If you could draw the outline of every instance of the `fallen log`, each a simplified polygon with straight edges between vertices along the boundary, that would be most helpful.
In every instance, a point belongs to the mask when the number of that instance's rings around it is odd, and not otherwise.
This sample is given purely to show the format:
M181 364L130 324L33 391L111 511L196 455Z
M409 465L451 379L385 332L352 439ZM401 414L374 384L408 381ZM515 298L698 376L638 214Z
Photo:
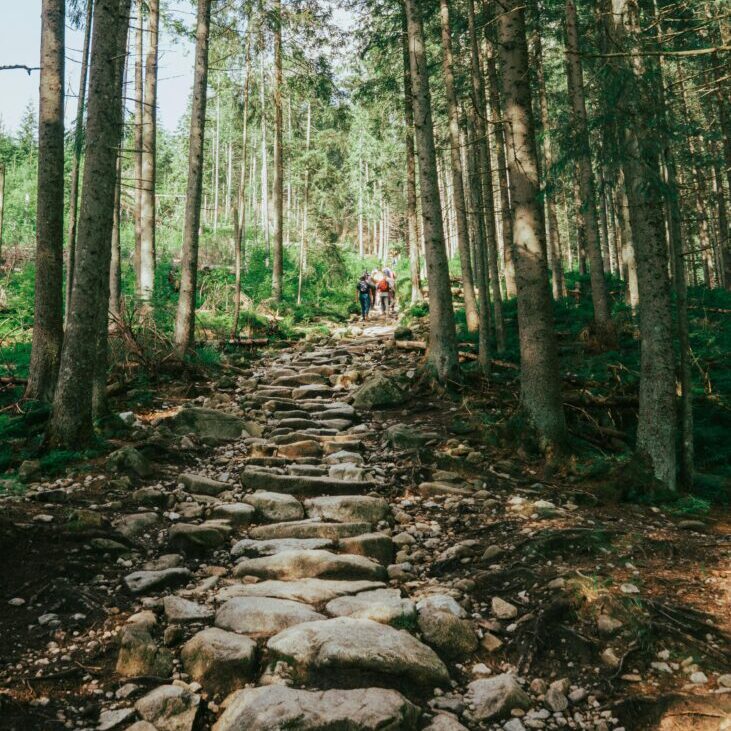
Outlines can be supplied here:
M425 341L394 340L393 344L396 348L405 350L425 352L428 349ZM519 370L519 365L510 362L498 359L491 359L491 364L494 366L512 370ZM478 355L470 352L460 351L458 355L461 361L474 361L478 360Z

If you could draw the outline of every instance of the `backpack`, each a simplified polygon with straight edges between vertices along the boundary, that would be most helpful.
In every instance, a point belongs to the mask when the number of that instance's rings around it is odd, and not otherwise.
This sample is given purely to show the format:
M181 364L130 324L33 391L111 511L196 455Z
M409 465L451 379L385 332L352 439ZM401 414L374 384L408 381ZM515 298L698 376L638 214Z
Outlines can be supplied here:
M358 291L360 294L364 294L368 293L369 289L369 286L366 280L359 280L357 286Z
M378 290L382 292L386 292L389 290L389 286L388 282L385 278L381 280L380 280L377 286Z

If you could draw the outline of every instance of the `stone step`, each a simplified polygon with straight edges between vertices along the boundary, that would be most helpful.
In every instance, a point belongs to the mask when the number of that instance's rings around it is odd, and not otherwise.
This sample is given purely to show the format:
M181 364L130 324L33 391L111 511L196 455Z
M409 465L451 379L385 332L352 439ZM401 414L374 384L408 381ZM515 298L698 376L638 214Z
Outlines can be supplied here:
M254 508L256 520L272 522L295 521L303 519L305 515L303 504L293 496L283 493L264 491L257 491L242 498L242 502L249 504Z
M325 521L348 522L366 522L374 525L391 517L391 510L387 501L383 498L364 495L333 495L312 498L305 500L304 505L308 517Z
M241 473L241 485L248 490L265 490L303 496L334 495L349 495L360 494L369 492L375 488L375 484L369 481L354 481L340 480L328 477L313 477L294 475L283 475L269 472L246 469Z
M223 604L216 613L214 625L222 629L252 636L270 636L278 633L289 627L302 623L325 619L323 615L317 612L309 605L295 601L275 598L250 596L233 598Z
M272 555L286 551L297 550L309 550L330 549L334 547L334 542L328 539L312 538L306 539L290 538L263 540L247 539L238 540L231 550L231 555L235 558L247 557L252 558Z
M274 380L271 385L278 386L284 386L293 388L303 386L317 384L324 384L325 380L322 375L302 372L298 374L278 377Z
M388 589L384 588L362 592L352 596L344 596L333 599L326 604L325 611L332 617L346 616L355 619L368 619L384 624L388 624L403 628L407 626L414 626L416 622L416 607L411 600L402 598L399 589Z
M448 687L449 677L447 668L434 651L407 632L366 619L353 619L347 616L333 619L312 622L288 628L270 639L267 645L272 664L279 661L284 664L295 683L314 684L318 686L355 687L371 684L383 687L395 686L414 691L431 691L436 687Z
M258 526L249 530L249 537L261 540L281 538L325 538L333 540L362 535L370 532L372 528L371 523L361 522L337 523L325 523L313 520L301 520L276 523L268 525Z
M335 580L312 578L306 578L292 581L268 580L252 584L246 583L234 584L221 588L216 595L216 600L220 602L239 596L263 596L298 601L315 606L319 606L339 597L354 595L362 592L385 588L384 582L364 580L352 581Z
M226 703L226 709L214 727L214 731L271 731L275 729L295 729L299 731L319 731L340 729L350 731L415 731L421 711L396 691L376 688L365 688L349 690L310 691L290 688L282 685L270 685L256 688L246 688L229 697Z
M340 579L347 580L367 580L384 581L388 576L383 566L365 557L348 554L342 555L323 550L289 550L266 557L241 560L234 569L234 577L254 576L264 579L292 580L306 578Z
M217 496L222 492L233 489L233 485L212 479L206 476L189 473L184 473L179 476L179 480L188 492L201 495Z
M297 400L304 399L309 399L314 397L319 398L331 398L335 391L329 386L322 384L314 384L310 385L300 386L291 390L291 397Z

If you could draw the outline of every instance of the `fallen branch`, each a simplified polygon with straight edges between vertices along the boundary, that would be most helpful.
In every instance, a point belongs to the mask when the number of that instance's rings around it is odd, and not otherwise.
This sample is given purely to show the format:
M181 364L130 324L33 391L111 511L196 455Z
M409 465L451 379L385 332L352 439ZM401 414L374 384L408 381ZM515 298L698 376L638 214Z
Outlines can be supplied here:
M425 352L427 349L426 341L393 340L394 347L404 350ZM498 359L491 359L491 364L495 366L513 370L519 370L519 365L510 362ZM458 354L461 360L475 361L479 358L477 354L469 352L460 351Z

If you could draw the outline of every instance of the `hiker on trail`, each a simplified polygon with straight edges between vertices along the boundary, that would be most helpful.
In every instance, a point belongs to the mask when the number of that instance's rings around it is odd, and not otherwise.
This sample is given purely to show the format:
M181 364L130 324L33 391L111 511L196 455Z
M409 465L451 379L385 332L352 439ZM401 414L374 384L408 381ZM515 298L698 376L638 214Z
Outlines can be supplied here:
M390 286L388 280L384 275L376 285L378 301L382 314L388 314L390 310Z
M361 308L362 321L366 321L372 304L372 290L373 288L367 270L361 276L356 285L357 295L357 299Z

